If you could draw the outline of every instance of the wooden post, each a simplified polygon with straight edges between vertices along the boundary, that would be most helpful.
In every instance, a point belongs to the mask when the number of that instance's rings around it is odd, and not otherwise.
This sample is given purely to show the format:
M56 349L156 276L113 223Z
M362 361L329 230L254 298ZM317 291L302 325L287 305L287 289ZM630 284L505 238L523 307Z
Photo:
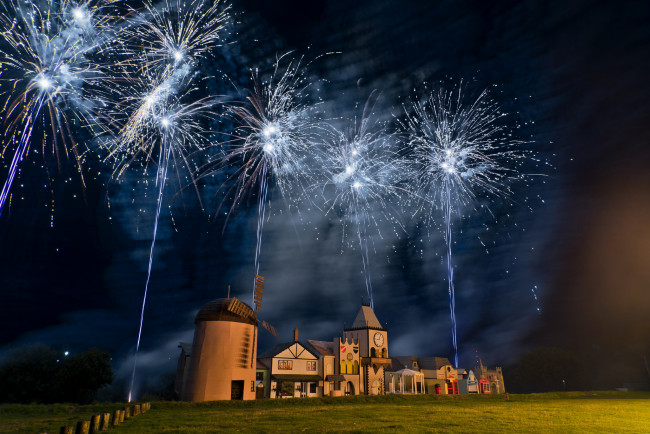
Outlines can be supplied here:
M122 410L119 410L119 422L122 423L124 422L125 418L125 413L124 409L120 409Z
M107 430L109 426L110 417L110 413L104 413L102 416L100 426L100 431L107 431Z
M93 415L90 421L90 433L93 434L99 432L100 423L101 415Z
M60 434L74 434L74 427L70 426L62 426L60 430Z
M141 405L137 404L136 403L133 407L133 415L134 417L140 414L141 412Z
M131 418L130 406L128 406L123 409L124 414L124 419L127 420Z
M90 425L90 421L81 421L77 422L75 434L89 434Z
M120 410L115 410L113 413L112 427L117 427L120 423L120 418L121 420L120 414Z

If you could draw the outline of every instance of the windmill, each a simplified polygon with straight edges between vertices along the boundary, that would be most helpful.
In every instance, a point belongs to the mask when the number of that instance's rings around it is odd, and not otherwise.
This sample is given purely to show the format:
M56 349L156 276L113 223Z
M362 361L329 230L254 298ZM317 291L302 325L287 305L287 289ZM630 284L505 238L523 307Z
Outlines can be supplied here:
M266 329L270 333L277 338L278 334L274 326L267 322L258 318L258 312L260 311L264 289L264 277L255 274L254 297L255 310L251 312L248 306L236 298L233 297L228 305L227 310L237 315L256 321L256 323ZM253 367L254 359L252 356L256 345L256 332L257 328L254 329L253 341L251 349L251 367Z

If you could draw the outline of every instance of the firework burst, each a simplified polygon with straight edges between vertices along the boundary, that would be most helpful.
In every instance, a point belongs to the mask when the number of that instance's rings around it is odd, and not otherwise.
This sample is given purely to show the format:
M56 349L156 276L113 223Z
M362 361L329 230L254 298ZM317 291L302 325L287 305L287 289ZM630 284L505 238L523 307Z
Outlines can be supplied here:
M355 233L362 256L363 273L370 305L374 307L374 300L370 269L369 230L375 229L382 236L378 220L388 221L394 226L402 227L397 217L398 213L393 204L407 193L403 185L406 172L405 160L398 153L392 136L386 132L385 125L371 120L371 110L377 100L372 95L366 104L360 122L355 121L344 133L332 127L330 137L321 151L319 161L324 173L324 181L318 186L324 199L323 206L324 213L336 216L343 224L343 241L348 231ZM353 227L349 230L345 228L349 225Z
M56 156L57 161L72 154L82 175L83 154L88 149L75 141L73 131L79 128L90 128L94 125L93 114L96 104L95 96L88 95L88 89L104 78L101 68L91 59L100 49L101 43L112 34L111 27L116 19L112 8L92 2L75 3L67 0L56 2L33 2L11 0L3 3L0 12L0 44L3 55L0 65L1 101L6 131L1 153L3 157L13 151L6 181L0 194L0 215L10 194L11 187L21 162L27 155L30 148L32 135L37 130L50 137L52 154ZM41 151L45 156L48 140L44 140Z
M461 85L454 89L432 92L425 100L415 100L402 125L413 153L412 184L414 197L420 198L419 208L431 217L433 208L443 209L447 263L447 275L452 333L452 340L455 356L455 365L458 366L458 344L456 330L454 271L452 256L452 217L456 215L462 218L468 210L475 210L475 204L479 196L488 199L511 197L511 181L526 179L520 171L525 161L532 157L531 151L521 147L526 142L513 138L512 130L505 121L506 115L489 96L486 89L473 101L466 105Z
M253 88L244 103L231 103L227 105L226 116L234 121L235 127L230 141L219 145L218 155L201 171L208 174L230 167L236 167L230 178L232 185L228 191L234 198L228 214L232 215L248 195L257 194L258 202L258 221L255 260L255 273L259 274L259 259L270 183L277 185L284 200L288 202L293 200L292 191L297 184L301 189L312 174L311 166L306 162L312 155L318 127L312 116L313 106L308 106L303 102L308 98L307 89L310 84L301 65L301 60L284 62L284 56L276 59L272 75L266 80L260 81L258 69L252 73Z
M222 43L224 27L228 21L228 6L219 1L165 1L159 4L147 3L120 32L118 48L109 55L116 59L114 68L123 76L127 85L114 90L111 96L114 101L108 130L117 128L116 138L107 140L108 160L114 161L114 176L118 178L137 162L143 165L145 175L150 164L157 164L156 178L157 198L153 234L150 253L129 395L131 401L135 377L137 358L141 340L145 308L150 281L158 224L170 165L176 169L180 188L184 189L184 184L193 184L197 189L195 176L196 168L188 155L204 148L214 116L212 108L217 102L217 97L195 98L204 86L199 82L197 68L208 52Z

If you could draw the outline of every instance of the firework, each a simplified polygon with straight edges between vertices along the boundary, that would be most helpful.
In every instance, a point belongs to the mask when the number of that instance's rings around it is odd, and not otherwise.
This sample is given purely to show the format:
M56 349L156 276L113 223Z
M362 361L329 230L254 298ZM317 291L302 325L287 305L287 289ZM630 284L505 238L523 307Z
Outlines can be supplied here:
M228 20L228 6L218 1L186 1L166 1L159 4L145 3L145 7L119 33L119 43L114 53L109 55L116 59L114 68L122 74L127 85L114 90L111 96L114 101L109 118L113 128L117 126L116 138L107 141L108 159L114 161L114 175L117 179L136 163L143 164L145 175L150 164L157 164L156 178L157 196L153 233L131 382L128 399L132 398L137 360L142 334L144 315L151 275L158 225L170 161L176 169L180 187L192 183L196 189L195 168L188 155L205 147L210 126L214 120L212 108L217 102L216 97L198 98L193 97L202 90L197 78L197 67L210 50L222 43L222 32ZM185 181L180 177L184 167Z
M181 65L197 63L215 48L223 44L227 33L226 28L230 21L230 5L226 2L218 0L165 0L157 3L146 1L144 6L120 33L120 42L114 51L120 56L117 67L138 71L143 69L160 73L164 70L175 69Z
M392 136L386 132L386 125L371 121L371 111L376 100L373 94L366 104L360 122L355 121L345 132L332 128L330 136L320 154L319 162L323 170L324 179L318 187L324 200L322 208L326 214L337 216L344 225L342 238L346 238L346 226L352 224L361 252L364 278L370 305L374 307L374 301L371 278L368 231L374 229L382 236L378 219L388 221L395 226L402 226L397 217L398 213L392 204L406 194L403 184L406 172L405 160L398 153Z
M510 182L526 178L520 172L521 167L532 154L521 146L524 142L513 138L512 132L503 118L507 116L489 96L487 91L483 91L473 103L465 104L461 85L452 90L441 90L431 93L426 99L413 101L412 111L407 110L406 118L402 125L407 134L409 144L413 153L412 185L415 197L423 199L420 203L420 209L430 213L434 206L442 209L444 218L447 264L447 274L453 344L455 356L455 365L458 366L458 346L456 328L454 270L452 255L452 216L463 217L465 212L474 210L474 204L479 196L492 200L498 197L505 198L511 195Z
M259 274L259 261L269 188L272 181L279 189L284 200L292 200L291 189L296 185L302 186L313 172L307 161L312 155L316 136L317 125L312 116L313 106L308 106L303 102L308 98L307 89L310 84L306 77L300 61L290 61L283 67L284 55L276 60L271 77L264 81L259 80L259 70L254 70L252 76L253 88L245 103L228 103L226 115L236 123L230 142L219 145L219 154L202 170L206 175L232 166L237 167L230 178L233 184L229 191L233 193L235 199L230 208L230 216L249 194L258 193L258 214L257 241L255 255L255 274Z
M99 50L100 45L111 33L110 28L116 17L111 15L112 9L92 2L76 3L65 0L58 2L38 2L9 0L3 3L0 12L0 44L3 55L0 67L1 101L6 131L1 153L3 157L13 151L9 171L0 196L0 215L9 196L11 187L21 162L27 155L30 148L32 135L36 131L42 131L52 142L51 151L59 163L63 153L66 158L72 153L83 181L82 167L84 147L76 142L72 132L79 127L91 127L94 123L92 116L96 102L93 96L88 96L88 88L103 78L101 68L91 59ZM48 140L44 140L41 152L45 155Z

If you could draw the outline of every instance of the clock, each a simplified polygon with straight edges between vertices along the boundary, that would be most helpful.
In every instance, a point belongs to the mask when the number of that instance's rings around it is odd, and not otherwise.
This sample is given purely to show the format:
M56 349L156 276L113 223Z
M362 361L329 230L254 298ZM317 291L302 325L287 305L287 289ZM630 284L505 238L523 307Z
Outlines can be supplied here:
M374 336L374 343L376 347L382 347L384 344L384 337L380 332L376 332Z

